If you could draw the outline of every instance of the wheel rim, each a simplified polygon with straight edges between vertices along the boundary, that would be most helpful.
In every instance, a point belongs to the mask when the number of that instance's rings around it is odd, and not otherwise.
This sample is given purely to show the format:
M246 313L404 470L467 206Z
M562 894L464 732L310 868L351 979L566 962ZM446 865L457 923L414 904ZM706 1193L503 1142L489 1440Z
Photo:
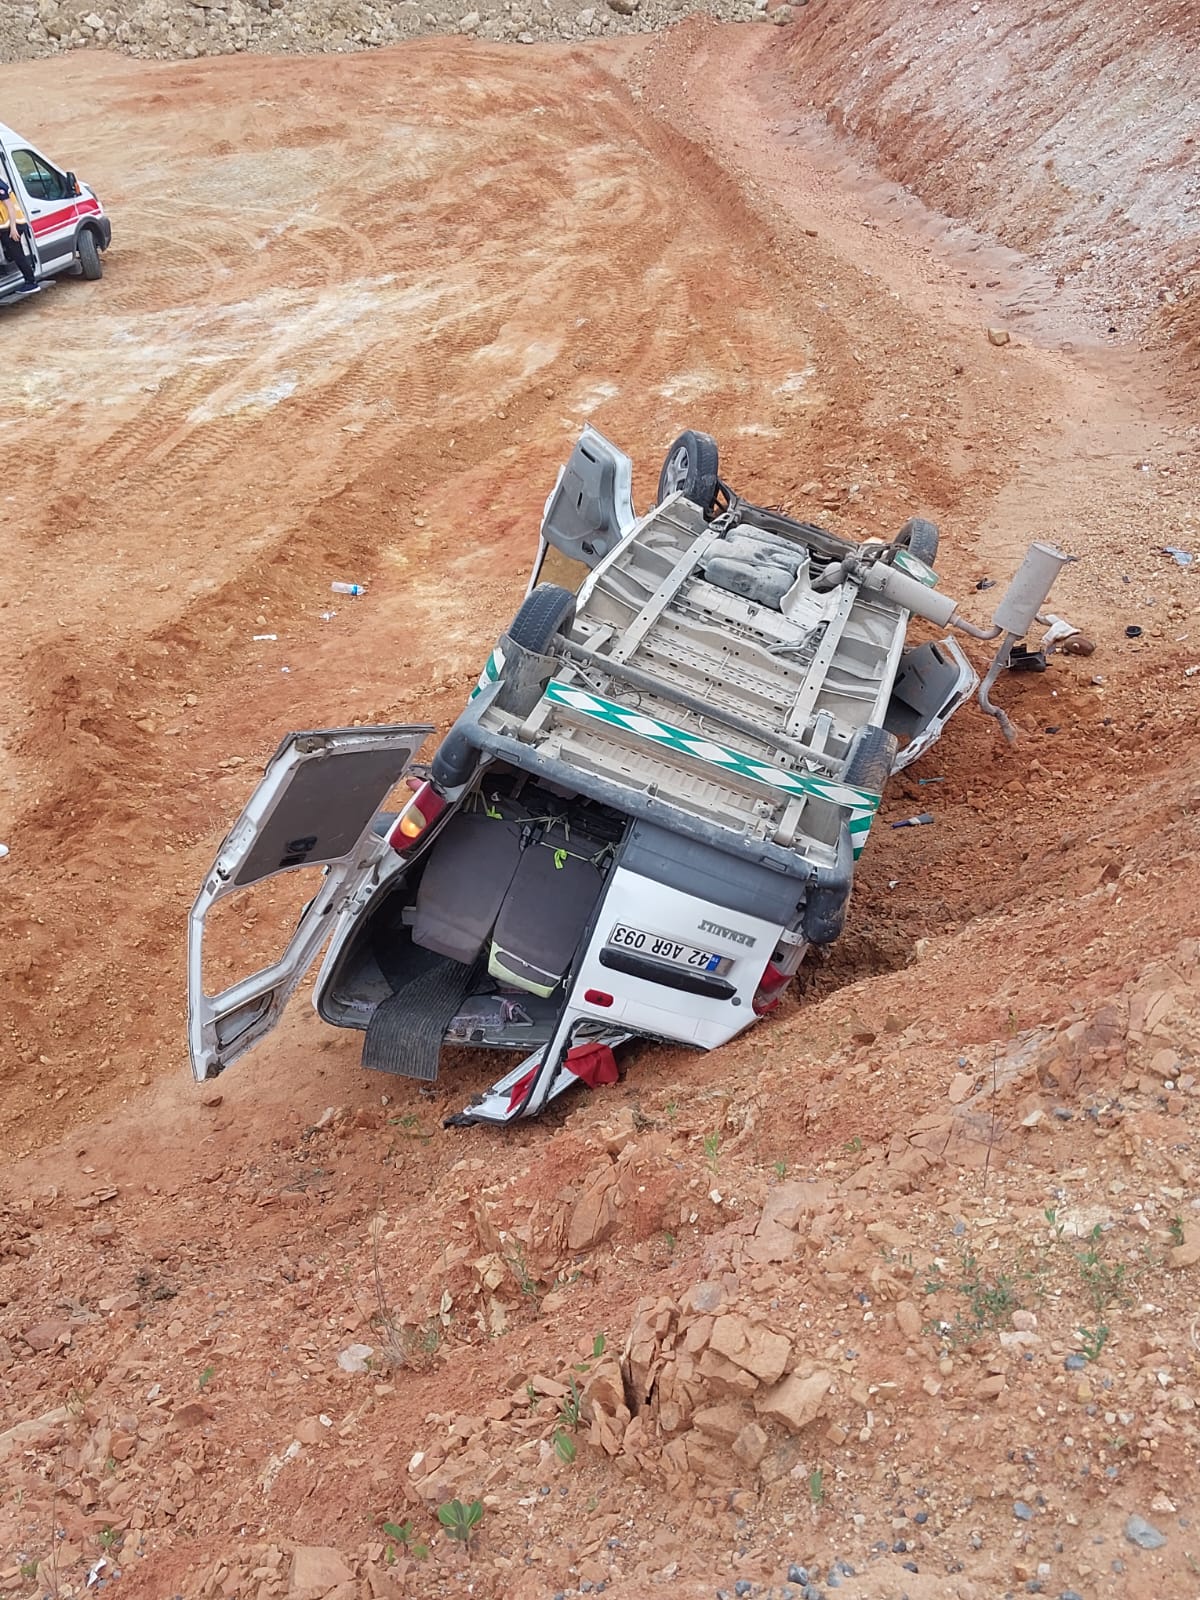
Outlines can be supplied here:
M686 446L680 445L669 458L664 471L665 489L666 493L673 493L681 489L687 481L690 469L690 457Z

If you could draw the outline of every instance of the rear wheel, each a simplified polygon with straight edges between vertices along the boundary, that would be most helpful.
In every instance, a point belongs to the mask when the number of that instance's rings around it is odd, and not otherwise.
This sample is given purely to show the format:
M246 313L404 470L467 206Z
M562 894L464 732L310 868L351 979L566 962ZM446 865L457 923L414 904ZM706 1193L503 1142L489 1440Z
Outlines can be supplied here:
M896 736L882 727L866 725L855 734L843 776L844 783L881 795L891 773L898 748Z
M659 504L670 494L681 492L707 516L712 512L717 494L719 458L716 441L709 434L688 429L678 437L668 450L660 476L658 491Z
M923 518L912 518L902 526L895 543L900 547L908 550L913 557L931 567L935 564L938 551L940 534L937 525Z
M526 597L506 632L514 643L534 652L542 653L554 637L570 628L575 618L576 596L569 591L554 584L540 584Z
M103 266L95 235L90 229L84 229L79 235L77 242L77 250L82 274L85 279L94 281L102 278Z

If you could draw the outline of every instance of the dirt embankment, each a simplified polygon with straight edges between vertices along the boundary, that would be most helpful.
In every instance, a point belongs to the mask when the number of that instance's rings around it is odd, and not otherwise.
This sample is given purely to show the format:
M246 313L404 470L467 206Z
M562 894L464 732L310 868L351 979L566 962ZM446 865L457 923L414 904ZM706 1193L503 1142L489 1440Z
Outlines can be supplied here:
M268 1600L535 1600L571 1596L989 1600L1000 1593L1171 1600L1195 1590L1200 1361L1194 1322L1200 1255L1200 954L1195 943L1197 624L1200 483L1190 416L1176 427L1146 361L984 333L1018 266L989 267L809 159L784 28L722 29L698 18L659 41L511 50L455 38L345 55L141 63L94 51L6 69L6 116L77 160L115 213L116 240L101 283L68 282L15 312L24 355L0 399L6 466L0 564L23 579L0 603L0 785L4 1062L0 1189L0 1597L93 1593ZM639 506L679 428L709 427L736 487L862 538L924 511L943 523L942 581L981 620L1031 535L1050 534L1078 555L1054 600L1097 644L997 690L1021 730L1015 750L970 711L892 789L858 876L848 933L763 1026L709 1057L645 1047L620 1083L504 1134L441 1125L495 1068L458 1052L425 1089L359 1071L358 1043L296 1004L272 1039L201 1094L182 1065L186 906L264 758L287 728L453 717L520 596L541 498L585 419L632 450ZM437 1520L452 1498L483 1507L468 1554ZM963 190L963 216L987 229L989 195ZM365 580L362 601L333 601L331 579ZM1071 57L1084 80L1099 7ZM1116 197L1130 175L1099 158ZM886 826L925 809L932 827Z
M1113 334L1143 326L1161 310L1196 356L1194 297L1200 290L1200 123L1200 11L1188 0L1153 0L1136 8L1058 1L1032 6L1013 0L944 0L936 6L911 6L903 0L812 0L786 39L787 62L799 97L851 137L887 173L937 210L1038 260L1064 286L1081 287ZM1192 310L1178 309L1191 296Z

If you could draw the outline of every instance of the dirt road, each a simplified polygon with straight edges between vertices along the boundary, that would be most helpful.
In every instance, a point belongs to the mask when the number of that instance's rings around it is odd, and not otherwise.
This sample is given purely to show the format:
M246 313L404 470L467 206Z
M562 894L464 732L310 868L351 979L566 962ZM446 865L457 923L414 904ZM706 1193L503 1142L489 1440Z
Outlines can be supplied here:
M47 1319L142 1272L180 1305L153 1324L112 1308L62 1356L90 1407L160 1382L192 1395L214 1347L230 1373L222 1426L285 1448L294 1419L335 1403L323 1377L303 1405L270 1353L278 1318L320 1323L322 1345L367 1327L363 1221L380 1205L392 1214L392 1266L421 1302L446 1240L487 1241L462 1189L500 1178L535 1216L595 1160L599 1101L502 1145L429 1131L475 1087L466 1060L383 1116L350 1035L328 1035L303 1010L222 1085L224 1104L204 1109L183 1077L183 927L199 878L266 756L289 728L379 720L449 722L520 597L542 500L582 421L591 420L635 455L637 505L649 503L663 447L685 425L713 431L739 490L855 535L890 531L915 512L942 522L944 585L988 610L982 579L1005 580L1030 536L1049 534L1080 555L1054 601L1098 641L1096 656L1002 685L1023 737L1011 754L987 722L966 716L892 801L895 815L937 787L937 827L873 839L845 938L776 1026L703 1061L647 1051L612 1104L655 1102L654 1162L627 1255L600 1268L569 1335L623 1327L649 1272L670 1288L685 1232L698 1256L726 1216L675 1186L683 1139L698 1196L718 1185L698 1151L709 1118L758 1141L721 1186L751 1198L776 1166L883 1160L889 1136L940 1103L947 1061L1112 998L1187 932L1196 800L1188 763L1197 692L1193 578L1160 550L1197 543L1194 457L1150 365L1103 354L1016 260L950 243L910 199L823 155L796 112L771 30L690 24L649 44L516 51L438 40L373 55L148 65L94 55L6 69L6 117L76 165L113 212L115 241L100 284L69 281L4 320L18 362L0 400L5 466L0 562L15 578L1 604L3 906L4 1149L16 1244L44 1225L34 1275ZM69 1539L82 1550L104 1525L148 1539L142 1594L164 1594L253 1523L267 1540L305 1537L318 1487L320 1538L334 1544L390 1494L348 1450L263 1508L261 1453L241 1442L232 1468L201 1446L171 1499L76 1500ZM546 1315L494 1322L495 1351L473 1331L439 1369L374 1391L405 1456L454 1390L474 1409L549 1358ZM63 1386L10 1344L5 1373L14 1418L40 1416ZM85 1233L102 1186L117 1186L123 1208L113 1250ZM235 1336L213 1335L211 1315L246 1292L270 1309ZM359 1296L312 1299L342 1249ZM1016 300L1037 309L1001 349L984 336ZM880 1036L896 1057L877 1082L861 1059ZM336 1134L308 1135L327 1104L351 1108ZM1040 1149L1024 1155L1044 1177L1066 1158ZM333 579L366 583L361 601L332 597ZM13 1341L32 1317L10 1292ZM673 1522L651 1494L651 1528Z

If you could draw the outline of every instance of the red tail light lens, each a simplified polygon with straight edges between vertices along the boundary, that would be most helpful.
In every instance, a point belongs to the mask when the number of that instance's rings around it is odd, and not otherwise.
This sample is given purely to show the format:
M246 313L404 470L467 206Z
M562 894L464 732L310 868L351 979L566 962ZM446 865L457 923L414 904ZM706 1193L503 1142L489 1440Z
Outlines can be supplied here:
M409 785L414 791L412 798L402 811L387 836L387 843L401 855L412 849L432 824L446 808L447 803L429 781L410 781Z
M594 989L589 989L584 992L583 998L585 1003L604 1008L610 1007L614 1004L613 995Z
M772 962L768 962L753 999L752 1006L756 1015L763 1015L773 1010L778 1004L791 979L792 974L781 972Z

